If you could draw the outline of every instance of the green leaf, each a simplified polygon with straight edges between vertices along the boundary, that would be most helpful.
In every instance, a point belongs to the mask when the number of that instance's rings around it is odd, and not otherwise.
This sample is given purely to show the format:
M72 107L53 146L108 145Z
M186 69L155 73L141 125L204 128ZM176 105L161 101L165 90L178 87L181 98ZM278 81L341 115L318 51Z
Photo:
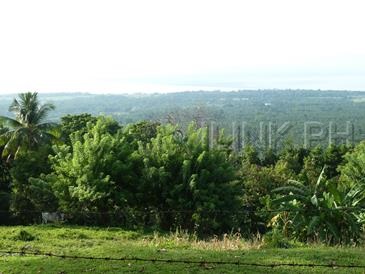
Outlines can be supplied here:
M312 217L312 218L309 224L308 223L308 227L307 234L309 234L313 233L316 228L320 222L320 218L319 216L316 216Z
M316 206L318 206L318 199L316 195L314 194L311 198L311 203Z

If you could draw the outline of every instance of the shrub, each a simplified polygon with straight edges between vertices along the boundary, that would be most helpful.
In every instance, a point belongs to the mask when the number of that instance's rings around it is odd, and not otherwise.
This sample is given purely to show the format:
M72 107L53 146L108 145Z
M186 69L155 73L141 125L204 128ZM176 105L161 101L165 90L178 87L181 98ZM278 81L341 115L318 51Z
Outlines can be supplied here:
M288 239L281 230L274 228L273 230L265 234L264 238L263 239L264 243L264 247L271 248L289 248L293 246Z
M14 240L25 241L32 241L36 239L37 238L30 233L24 230L20 230L17 234L18 235L14 236Z

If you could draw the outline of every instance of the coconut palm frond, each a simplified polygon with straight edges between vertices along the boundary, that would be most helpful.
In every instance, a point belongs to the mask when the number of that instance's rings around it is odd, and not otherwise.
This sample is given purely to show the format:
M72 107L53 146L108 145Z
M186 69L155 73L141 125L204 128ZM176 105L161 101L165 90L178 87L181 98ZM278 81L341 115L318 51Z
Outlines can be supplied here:
M53 104L46 103L41 105L36 92L28 92L19 94L18 98L14 99L8 109L15 115L15 119L3 116L0 116L0 123L8 129L0 132L0 144L4 145L3 153L3 157L11 157L15 158L22 151L28 149L33 149L43 143L51 142L59 137L60 135L57 130L57 124L53 123L45 122L45 120L50 111L54 110L55 108Z

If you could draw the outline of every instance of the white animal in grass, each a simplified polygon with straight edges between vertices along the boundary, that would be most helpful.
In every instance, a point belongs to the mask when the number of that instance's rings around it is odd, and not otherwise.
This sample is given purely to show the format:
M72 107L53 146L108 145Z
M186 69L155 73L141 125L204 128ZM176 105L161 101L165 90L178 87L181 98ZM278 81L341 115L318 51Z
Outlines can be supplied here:
M43 212L41 213L42 217L42 223L47 224L48 222L53 223L59 223L64 221L64 217L65 217L64 213L56 212Z

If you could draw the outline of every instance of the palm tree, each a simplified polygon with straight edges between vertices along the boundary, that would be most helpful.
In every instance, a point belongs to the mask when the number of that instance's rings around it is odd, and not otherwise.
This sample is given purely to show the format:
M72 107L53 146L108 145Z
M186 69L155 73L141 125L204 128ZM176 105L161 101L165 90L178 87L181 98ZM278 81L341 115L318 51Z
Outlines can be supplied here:
M38 92L28 92L19 94L19 99L14 99L8 110L15 114L15 119L3 116L0 116L0 123L2 123L4 128L0 134L0 147L4 146L2 154L2 157L15 158L20 152L37 148L41 144L52 140L57 137L55 130L57 124L53 123L45 122L45 119L50 111L55 109L54 105L48 103L41 105L38 99Z

